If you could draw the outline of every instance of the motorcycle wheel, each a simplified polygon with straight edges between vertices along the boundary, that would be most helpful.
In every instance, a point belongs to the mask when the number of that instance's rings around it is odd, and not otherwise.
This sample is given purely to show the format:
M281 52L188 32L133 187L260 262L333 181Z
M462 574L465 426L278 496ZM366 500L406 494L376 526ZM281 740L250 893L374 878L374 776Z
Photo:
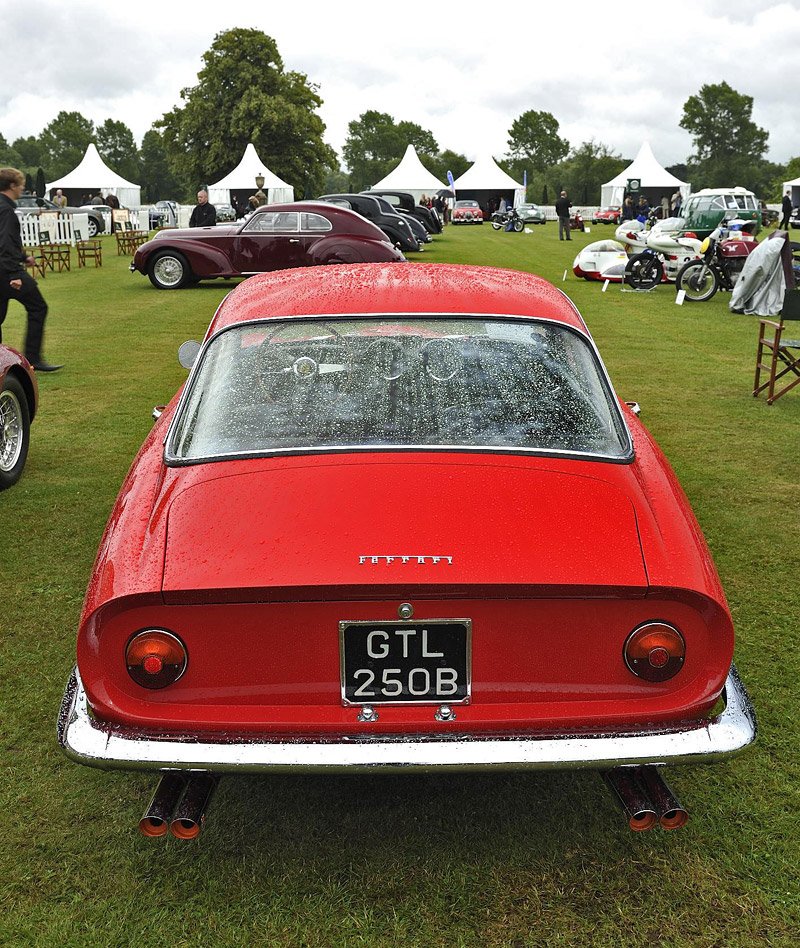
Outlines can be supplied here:
M663 280L663 264L654 254L636 254L628 260L625 270L625 282L635 289L649 290L655 287Z
M704 302L710 300L717 291L719 284L715 271L702 260L692 260L685 264L678 273L676 279L676 291L684 290L685 299L690 302Z
M493 219L491 222L491 225L494 230L500 230L503 225L498 221Z
M521 233L524 229L524 222L521 220L515 220L513 227L514 232Z

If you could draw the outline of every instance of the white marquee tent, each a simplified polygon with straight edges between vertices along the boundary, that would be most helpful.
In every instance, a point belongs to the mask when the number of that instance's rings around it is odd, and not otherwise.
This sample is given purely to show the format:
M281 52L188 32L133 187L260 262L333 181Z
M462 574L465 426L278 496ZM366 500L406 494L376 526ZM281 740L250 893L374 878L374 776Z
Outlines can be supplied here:
M473 199L482 204L504 196L507 201L513 200L514 207L525 202L525 186L516 181L499 167L491 155L485 155L478 158L469 169L460 176L454 183L457 199Z
M227 175L214 184L209 185L209 202L213 204L230 203L233 195L245 203L248 197L257 191L255 181L256 175L263 175L265 182L262 190L267 196L267 203L285 203L294 201L294 189L268 169L267 165L260 159L253 144L249 142L239 164Z
M380 181L372 186L372 190L386 190L401 191L412 194L417 202L422 195L433 196L438 191L448 187L425 168L418 156L414 144L409 144L403 157L398 166L394 169Z
M83 196L93 196L99 192L104 196L111 193L116 196L123 207L136 208L141 207L141 187L127 180L109 168L100 156L94 143L90 143L79 165L68 174L46 185L51 197L59 187L67 197L69 204L76 205L83 203Z
M601 187L601 205L606 206L620 206L623 202L628 179L636 179L640 180L641 189L652 203L658 203L663 195L670 197L676 190L680 190L682 201L686 200L691 192L691 184L682 181L664 169L655 157L649 144L645 140L633 162L615 177Z

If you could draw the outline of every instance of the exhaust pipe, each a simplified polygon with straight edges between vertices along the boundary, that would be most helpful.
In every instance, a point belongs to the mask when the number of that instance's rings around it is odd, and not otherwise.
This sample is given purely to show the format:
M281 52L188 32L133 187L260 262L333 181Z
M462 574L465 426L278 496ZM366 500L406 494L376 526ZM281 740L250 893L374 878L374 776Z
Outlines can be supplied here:
M170 819L186 786L187 778L183 772L175 771L169 771L162 774L160 781L147 808L139 822L139 829L142 834L148 837L157 837L166 835L169 829Z
M654 806L638 779L638 772L643 768L633 767L623 767L601 772L600 774L606 784L613 792L615 798L621 806L626 815L630 829L637 832L649 830L657 824L659 819Z
M683 827L687 822L689 818L688 812L681 804L661 775L660 768L652 766L641 767L643 785L645 790L655 807L662 829L671 830Z
M190 774L186 789L172 816L169 826L170 831L175 838L186 840L196 838L200 833L205 820L205 811L209 803L216 784L216 778L210 773L199 772Z

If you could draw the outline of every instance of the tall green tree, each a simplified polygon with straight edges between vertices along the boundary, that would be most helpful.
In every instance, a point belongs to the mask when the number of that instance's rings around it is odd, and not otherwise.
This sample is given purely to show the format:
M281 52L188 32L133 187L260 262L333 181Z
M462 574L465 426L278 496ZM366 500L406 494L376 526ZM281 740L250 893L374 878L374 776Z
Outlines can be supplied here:
M64 175L75 167L83 157L88 146L94 139L95 131L93 122L78 112L61 111L44 129L39 138L42 147L41 162L48 180L52 181Z
M44 159L43 148L39 137L31 135L26 137L21 137L14 141L12 146L17 153L21 156L22 163L22 167L27 170L34 169L42 165Z
M317 112L322 103L317 87L303 73L286 70L274 39L258 30L237 28L217 34L209 50L203 54L204 67L199 72L197 85L182 90L183 105L176 107L154 125L161 133L173 172L193 189L222 177L236 166L248 143L252 142L269 168L293 186L299 195L317 191L328 169L336 165L335 153L322 139L325 127Z
M595 205L600 203L602 185L623 170L630 162L613 153L605 144L589 140L572 149L567 158L549 171L547 180L552 194L557 194L561 189L566 188L574 204L582 203Z
M470 167L471 163L465 155L446 148L433 158L422 158L423 164L445 184L447 184L447 172L450 171L455 179L459 177Z
M530 172L542 172L563 160L569 153L569 142L559 136L559 123L550 112L544 111L528 110L514 120L510 129L508 141L509 150L508 159L515 165L525 168Z
M106 163L110 168L133 183L138 183L141 175L141 158L132 131L124 122L108 118L103 124L97 127L96 134L96 142L98 150Z
M4 167L8 166L15 167L21 170L24 163L20 154L13 146L8 143L4 136L0 132L0 165Z
M434 162L438 152L438 146L431 132L410 121L396 121L390 114L369 110L348 124L348 135L343 148L343 156L355 188L359 190L372 186L387 174L402 158L409 144L413 144L422 162L426 158Z
M691 179L694 187L712 187L742 185L752 187L763 178L763 163L769 135L765 129L759 127L752 119L753 98L738 92L724 81L720 83L703 85L698 93L690 97L684 104L680 125L693 137L695 153L689 160Z
M185 188L174 174L170 166L162 137L156 129L150 129L143 137L140 153L141 163L141 172L138 180L142 187L142 195L145 200L151 202L167 199L175 200L184 196Z

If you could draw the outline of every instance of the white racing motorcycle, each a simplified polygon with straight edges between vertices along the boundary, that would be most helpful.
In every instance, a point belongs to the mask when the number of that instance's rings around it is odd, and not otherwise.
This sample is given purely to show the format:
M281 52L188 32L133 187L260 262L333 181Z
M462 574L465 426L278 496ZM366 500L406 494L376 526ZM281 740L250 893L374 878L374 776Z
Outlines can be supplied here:
M699 257L701 242L692 232L685 232L683 218L668 218L662 221L651 220L652 226L648 230L640 221L625 221L616 229L615 238L624 245L629 257L625 269L625 283L636 289L652 289L664 280L674 282L679 272L686 263Z

